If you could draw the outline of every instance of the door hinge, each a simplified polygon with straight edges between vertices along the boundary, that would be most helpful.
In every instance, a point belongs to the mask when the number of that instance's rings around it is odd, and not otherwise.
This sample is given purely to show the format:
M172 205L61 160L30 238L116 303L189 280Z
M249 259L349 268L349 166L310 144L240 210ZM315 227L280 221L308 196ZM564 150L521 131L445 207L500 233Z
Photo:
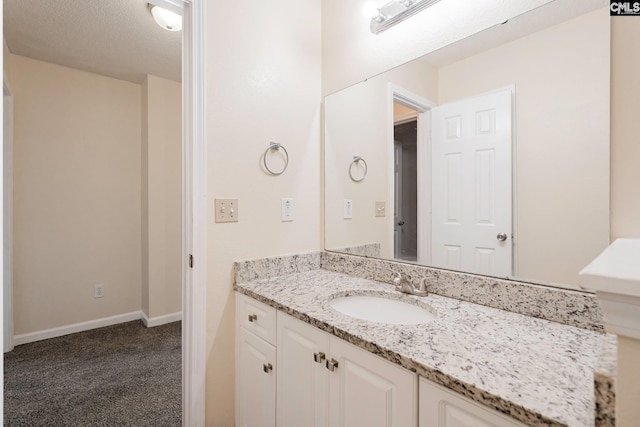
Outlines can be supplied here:
M193 255L191 254L189 254L189 267L192 268L193 268L194 260Z

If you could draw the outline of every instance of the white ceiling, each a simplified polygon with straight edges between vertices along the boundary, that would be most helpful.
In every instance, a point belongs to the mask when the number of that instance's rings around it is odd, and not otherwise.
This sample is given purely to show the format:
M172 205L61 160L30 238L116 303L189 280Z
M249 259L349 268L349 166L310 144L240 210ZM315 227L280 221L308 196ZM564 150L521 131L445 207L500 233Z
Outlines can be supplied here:
M4 37L11 53L136 83L141 83L147 73L175 81L181 81L181 32L170 32L162 29L155 23L149 11L145 0L4 0Z

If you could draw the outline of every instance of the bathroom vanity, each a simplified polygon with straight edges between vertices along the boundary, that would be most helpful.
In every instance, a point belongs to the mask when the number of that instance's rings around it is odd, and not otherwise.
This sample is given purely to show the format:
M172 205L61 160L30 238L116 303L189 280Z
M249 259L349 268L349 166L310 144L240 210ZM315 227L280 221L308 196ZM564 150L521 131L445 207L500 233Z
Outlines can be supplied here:
M401 294L390 284L308 266L295 272L285 269L265 279L256 274L236 274L237 354L237 426L322 426L517 426L530 425L569 426L595 426L594 374L607 334L433 294L423 297ZM427 309L435 316L430 320L412 325L374 322L347 315L330 307L335 300L350 295L375 296L400 301Z

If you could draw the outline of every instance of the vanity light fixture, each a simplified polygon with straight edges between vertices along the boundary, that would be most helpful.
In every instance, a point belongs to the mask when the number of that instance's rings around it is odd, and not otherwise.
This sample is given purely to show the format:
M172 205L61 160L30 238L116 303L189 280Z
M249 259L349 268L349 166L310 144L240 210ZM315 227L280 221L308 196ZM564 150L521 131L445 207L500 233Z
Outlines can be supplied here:
M431 6L441 0L393 0L378 9L378 14L374 17L371 18L370 27L372 33L377 34L389 28L415 14Z
M182 16L170 10L149 3L148 6L149 10L157 24L164 29L170 31L182 31Z

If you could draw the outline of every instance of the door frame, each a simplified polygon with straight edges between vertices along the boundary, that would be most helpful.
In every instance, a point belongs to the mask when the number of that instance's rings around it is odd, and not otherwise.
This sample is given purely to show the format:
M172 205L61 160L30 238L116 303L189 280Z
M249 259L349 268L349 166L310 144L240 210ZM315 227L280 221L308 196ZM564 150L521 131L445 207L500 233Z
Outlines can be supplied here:
M182 214L182 417L182 426L205 426L206 330L206 187L207 167L205 131L205 0L147 0L148 2L171 10L183 16L182 58Z
M3 340L3 353L13 350L14 346L13 307L13 270L12 266L13 258L13 202L13 181L12 177L13 169L13 96L7 76L3 73L3 100L2 115L3 119L2 132L3 141L1 166L3 186L2 209L2 229L1 233L2 239L2 266L3 288L2 302L3 310L2 322ZM5 122L5 116L9 119Z
M418 183L417 202L418 213L417 218L417 262L421 264L429 264L431 257L431 174L426 172L431 164L431 141L430 132L431 110L437 104L420 96L394 83L388 83L387 107L387 153L389 161L390 180L389 189L389 200L395 200L394 195L394 121L393 106L394 102L417 111L417 179ZM387 227L390 231L388 242L394 242L394 227ZM390 215L392 222L394 215Z

